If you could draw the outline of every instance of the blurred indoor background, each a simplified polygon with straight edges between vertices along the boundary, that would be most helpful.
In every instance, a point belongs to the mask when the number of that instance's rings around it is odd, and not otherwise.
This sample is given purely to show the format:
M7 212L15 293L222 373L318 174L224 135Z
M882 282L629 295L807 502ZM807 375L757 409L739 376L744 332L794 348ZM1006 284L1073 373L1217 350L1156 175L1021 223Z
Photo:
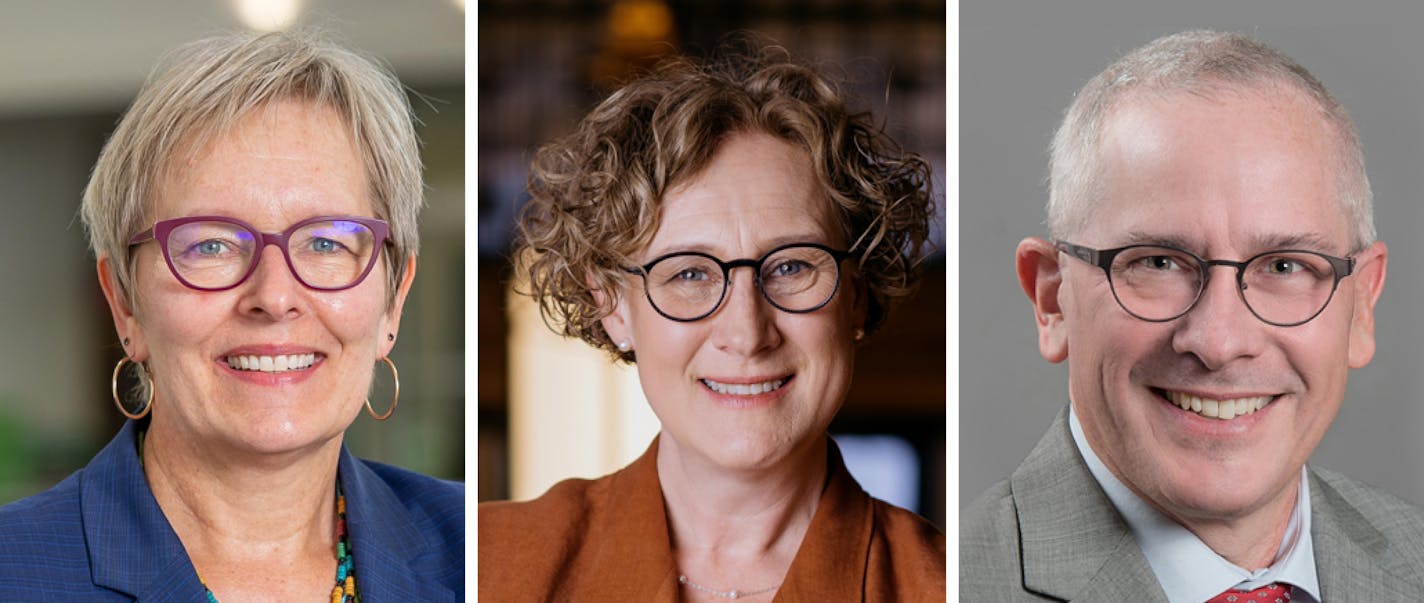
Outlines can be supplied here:
M861 108L871 110L899 143L926 156L935 172L937 252L926 267L927 277L920 292L861 350L849 399L831 427L853 473L871 493L917 511L943 527L945 508L945 344L944 193L946 85L944 4L931 0L737 0L718 2L643 0L499 0L478 4L478 83L478 500L532 498L566 476L595 477L619 468L642 453L658 426L643 400L632 369L613 366L606 354L550 334L526 299L511 295L510 247L514 218L524 199L527 164L538 145L572 130L581 116L620 82L669 51L706 56L731 31L748 30L770 37L801 58L812 60L844 76L844 86Z
M446 478L462 478L464 471L464 27L464 3L457 0L386 1L382 0L151 0L118 2L0 1L0 208L0 432L0 504L45 489L80 467L115 433L122 421L110 398L110 373L121 354L77 214L81 193L101 145L163 51L202 36L236 30L315 25L337 40L388 63L411 92L423 143L428 205L421 218L422 248L418 273L405 312L400 342L391 356L401 370L401 404L389 422L377 423L362 413L347 436L354 453ZM389 400L389 387L377 387L375 400ZM389 377L377 366L378 382Z

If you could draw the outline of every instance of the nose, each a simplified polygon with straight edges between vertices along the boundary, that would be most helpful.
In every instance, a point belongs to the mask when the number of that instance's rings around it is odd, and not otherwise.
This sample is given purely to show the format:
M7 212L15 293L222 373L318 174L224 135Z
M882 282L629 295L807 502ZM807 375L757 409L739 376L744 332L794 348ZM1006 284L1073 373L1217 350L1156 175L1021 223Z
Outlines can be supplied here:
M1208 281L1195 306L1177 321L1172 343L1176 352L1196 356L1207 370L1220 370L1236 360L1253 357L1261 353L1266 337L1265 329L1272 328L1254 316L1245 303L1232 269L1226 266L1215 266L1217 271Z
M757 287L751 270L733 270L729 277L729 288L721 306L712 317L712 340L717 349L739 356L751 356L778 347L781 342L781 336L775 324L774 315L778 311L769 304Z
M300 315L303 296L303 287L292 272L280 248L276 245L263 245L257 265L248 280L241 285L242 294L240 311L245 315L261 317L271 320L282 320Z

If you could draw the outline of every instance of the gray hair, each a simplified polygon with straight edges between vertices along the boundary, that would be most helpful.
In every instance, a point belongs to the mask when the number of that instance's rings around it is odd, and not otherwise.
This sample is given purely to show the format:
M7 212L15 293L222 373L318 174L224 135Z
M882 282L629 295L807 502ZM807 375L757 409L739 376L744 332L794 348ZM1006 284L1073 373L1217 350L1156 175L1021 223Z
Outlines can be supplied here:
M423 202L423 174L411 108L403 89L392 73L380 64L307 31L262 34L233 34L199 40L172 50L154 69L101 152L83 196L81 215L95 255L111 257L122 298L133 304L134 267L128 241L150 224L152 202L178 154L203 148L205 143L223 135L253 111L275 101L298 100L334 108L349 126L369 182L370 198L376 217L389 221L393 254L388 257L388 304L393 299L409 255L419 252L417 217Z
M1333 98L1321 82L1298 63L1278 51L1244 35L1197 30L1162 37L1127 54L1084 85L1066 111L1050 147L1050 195L1048 205L1048 227L1050 236L1061 239L1085 228L1093 204L1101 194L1100 168L1097 164L1100 136L1115 106L1135 92L1178 92L1208 94L1225 89L1268 89L1273 86L1298 91L1316 105L1324 122L1333 129L1337 139L1336 160L1339 164L1339 197L1347 219L1352 222L1352 249L1359 250L1375 241L1371 188L1365 170L1363 153L1356 128L1343 107Z

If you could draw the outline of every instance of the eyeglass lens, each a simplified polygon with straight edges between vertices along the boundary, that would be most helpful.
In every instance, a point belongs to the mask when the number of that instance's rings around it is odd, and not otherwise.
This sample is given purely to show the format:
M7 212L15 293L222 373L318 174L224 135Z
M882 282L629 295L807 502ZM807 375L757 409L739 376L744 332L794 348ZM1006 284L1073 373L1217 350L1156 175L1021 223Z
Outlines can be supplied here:
M1309 320L1329 302L1336 284L1334 269L1326 257L1306 252L1284 251L1265 254L1251 259L1241 274L1241 295L1250 309L1262 319L1270 323L1291 324ZM1167 320L1183 314L1195 303L1204 285L1206 276L1198 259L1180 250L1163 247L1142 246L1125 249L1114 258L1110 271L1111 281L1117 300L1130 312L1147 320Z
M215 289L233 286L242 280L252 267L258 253L256 233L240 225L218 221L198 221L180 225L170 231L164 244L171 266L180 278L195 287ZM305 224L288 234L286 253L291 268L303 283L316 288L341 288L352 285L363 275L376 249L375 235L370 228L358 222L343 220L327 220Z
M830 252L816 247L787 247L762 259L757 280L763 295L776 306L790 312L810 311L826 303L837 288L839 263ZM709 314L717 308L725 294L727 275L716 260L700 254L681 254L663 258L648 270L646 277L649 298L657 309L673 318L689 320Z

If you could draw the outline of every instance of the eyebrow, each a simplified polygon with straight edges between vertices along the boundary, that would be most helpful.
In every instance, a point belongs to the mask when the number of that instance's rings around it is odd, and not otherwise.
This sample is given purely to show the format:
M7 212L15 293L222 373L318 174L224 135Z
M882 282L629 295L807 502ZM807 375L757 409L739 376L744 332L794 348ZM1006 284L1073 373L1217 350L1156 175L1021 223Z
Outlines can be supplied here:
M1326 237L1318 233L1269 233L1250 236L1250 254L1287 249L1294 249L1333 254L1337 254L1338 245L1334 244ZM1174 247L1200 254L1206 246L1198 239L1176 234L1149 233L1142 231L1129 231L1124 238L1122 245L1154 245Z
M799 233L795 234L785 235L762 241L755 257L759 257L771 250L785 245L799 243L813 243L832 247L823 235L810 233ZM675 253L696 252L704 253L725 260L736 259L738 258L723 258L718 252L723 245L706 242L697 242L684 245L667 246L660 249L650 250L648 254L648 260Z

